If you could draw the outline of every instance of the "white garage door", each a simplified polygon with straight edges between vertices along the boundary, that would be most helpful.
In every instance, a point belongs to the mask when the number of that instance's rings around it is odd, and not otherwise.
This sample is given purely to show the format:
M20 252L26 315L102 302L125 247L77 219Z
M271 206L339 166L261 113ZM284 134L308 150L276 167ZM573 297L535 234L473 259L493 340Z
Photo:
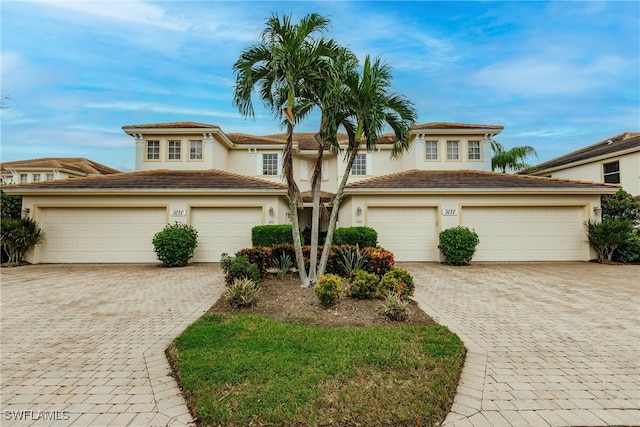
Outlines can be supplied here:
M378 232L378 244L382 247L393 252L396 261L435 261L439 260L437 245L437 231L436 208L406 207L369 207L367 213L367 225Z
M588 260L588 246L585 242L586 238L582 208L578 207L463 207L462 212L462 221L463 225L476 231L481 239L473 260L478 261L563 261Z
M114 208L43 208L37 221L45 232L45 240L41 247L41 263L122 263L153 262L157 261L152 242L153 235L164 228L166 224L166 208Z
M262 224L262 207L224 208L209 208L197 207L191 209L191 225L198 231L198 245L194 257L194 261L203 262L219 262L221 254L226 252L231 256L240 249L251 247L251 230L254 226Z

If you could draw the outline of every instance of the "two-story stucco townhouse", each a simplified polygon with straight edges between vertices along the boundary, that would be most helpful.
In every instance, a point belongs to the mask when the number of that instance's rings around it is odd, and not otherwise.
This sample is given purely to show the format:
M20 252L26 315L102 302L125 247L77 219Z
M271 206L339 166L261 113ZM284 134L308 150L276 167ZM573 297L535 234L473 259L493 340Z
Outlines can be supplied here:
M609 183L621 185L623 189L636 197L640 199L640 132L626 132L607 139L537 165L532 170L527 172L529 175Z
M23 205L46 232L46 241L35 249L30 260L35 263L71 262L155 262L151 237L167 224L176 221L192 224L200 235L194 261L218 262L223 251L230 253L251 245L250 232L254 225L288 223L288 206L281 171L281 157L286 135L255 136L223 132L218 126L191 122L123 126L123 131L132 136L136 149L136 171L99 177L15 185L5 188L9 194L23 194ZM449 123L431 123L413 127L411 134L412 148L399 159L390 159L393 134L382 136L375 151L361 153L354 164L339 215L339 226L367 225L377 230L381 246L394 252L398 261L439 261L438 234L444 229L460 225L475 229L481 237L474 261L588 260L592 255L586 241L584 222L598 217L600 195L614 193L619 187L607 184L496 173L491 172L490 139L502 131L502 126ZM309 180L316 155L313 134L294 134L294 172L306 202L299 208L302 227L308 224L310 207ZM326 153L323 165L323 204L330 211L332 197L345 167L344 156Z

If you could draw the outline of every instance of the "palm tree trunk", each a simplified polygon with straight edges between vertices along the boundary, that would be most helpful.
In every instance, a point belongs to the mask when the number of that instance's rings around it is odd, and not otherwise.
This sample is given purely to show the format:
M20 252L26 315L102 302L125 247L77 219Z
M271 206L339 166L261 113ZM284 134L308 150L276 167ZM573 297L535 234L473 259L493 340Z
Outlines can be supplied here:
M338 214L344 191L344 188L348 180L352 166L358 153L359 139L361 135L361 130L356 136L356 147L351 151L346 168L332 203L332 209L322 254L317 274L320 276L324 274L328 260L328 257L337 220Z
M288 189L289 209L290 220L292 227L292 234L298 271L302 287L309 287L309 282L304 263L304 259L302 251L302 245L300 237L300 231L298 213L299 190L293 176L293 162L292 158L294 125L292 121L288 121L288 132L287 143L283 151L283 171Z
M312 212L310 260L310 264L308 278L311 286L315 283L317 279L318 248L320 225L320 203L322 172L322 167L324 147L320 140L319 142L318 155L314 168L312 179L313 208ZM316 134L316 140L320 139Z

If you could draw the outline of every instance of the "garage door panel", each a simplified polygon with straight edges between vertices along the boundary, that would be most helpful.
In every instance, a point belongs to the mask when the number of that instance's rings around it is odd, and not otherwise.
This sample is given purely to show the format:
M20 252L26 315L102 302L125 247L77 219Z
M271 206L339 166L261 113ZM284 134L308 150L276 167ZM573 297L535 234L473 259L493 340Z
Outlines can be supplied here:
M473 259L477 261L563 261L583 260L588 257L588 248L585 249L585 237L583 222L582 207L555 206L553 207L466 207L462 209L462 221L464 226L473 229L479 234L480 243Z
M437 230L436 209L423 207L369 207L367 213L367 225L377 231L379 245L388 250L393 252L397 261L438 261L437 244Z
M120 262L124 263L157 261L152 244L153 235L164 228L166 224L166 209L161 207L149 208L119 207L109 207L105 208L43 208L38 222L45 232L45 242L40 246L41 262L48 263L89 263Z
M201 262L219 262L221 254L226 252L232 255L240 249L251 247L251 230L254 226L262 224L262 207L207 208L194 206L191 210L191 224L198 232L198 247L194 255L194 261Z

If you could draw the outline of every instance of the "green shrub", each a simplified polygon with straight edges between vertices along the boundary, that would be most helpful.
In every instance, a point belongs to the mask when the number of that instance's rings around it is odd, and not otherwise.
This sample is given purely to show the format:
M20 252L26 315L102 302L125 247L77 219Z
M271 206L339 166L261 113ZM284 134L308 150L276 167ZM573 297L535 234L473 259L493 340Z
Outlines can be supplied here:
M257 265L260 271L261 277L264 277L268 268L271 266L271 248L269 247L254 246L254 247L242 249L235 254L236 257L241 256L247 256L250 263Z
M390 270L394 266L395 262L393 253L382 248L378 247L367 247L362 249L362 252L367 255L368 261L364 268L365 271L375 274L380 277Z
M259 269L257 265L250 262L247 256L230 257L228 254L224 253L221 256L221 266L225 274L225 281L227 286L231 286L237 279L248 279L254 282L256 285L259 284L261 278Z
M346 227L336 228L334 232L333 242L332 243L336 245L357 245L362 248L369 247L376 247L378 238L377 233L374 229L364 226L357 226L355 227Z
M44 240L44 233L35 221L30 218L23 218L19 219L9 218L0 218L0 245L4 254L6 254L9 265L16 265L23 261L24 256L38 244Z
M623 263L640 263L640 236L634 234L628 241L619 246L613 255L613 261Z
M385 296L383 307L383 313L386 318L395 321L406 321L410 315L410 311L408 307L408 301L404 300L401 296L397 294L390 293Z
M363 270L368 261L368 253L361 251L359 245L354 246L350 245L343 245L338 250L337 263L341 270L340 272L343 277L350 277L355 270Z
M262 246L271 247L279 244L286 243L293 244L292 226L289 224L282 224L278 225L259 225L252 228L251 233L253 246ZM301 234L301 240L303 240L302 233Z
M20 219L22 212L22 195L9 195L0 189L0 216L3 218L7 218Z
M378 294L380 281L379 277L372 273L370 273L360 270L356 270L350 275L349 284L347 292L348 296L353 298L368 299L375 298Z
M169 224L161 231L155 234L153 238L153 242L154 250L159 261L169 267L181 267L186 265L188 261L192 258L197 247L197 232L192 226L176 222L173 224Z
M380 282L379 290L382 295L389 293L396 294L402 299L408 299L414 296L415 288L412 276L404 269L396 267L392 267L382 278Z
M293 261L287 253L283 252L279 259L274 260L274 265L278 270L278 276L280 279L284 278L289 271L293 265Z
M319 277L314 287L314 292L322 305L327 306L334 305L342 294L343 284L343 278L339 276L331 274L326 274Z
M282 243L276 245L271 248L271 254L270 265L275 266L276 261L284 256L288 256L295 264L296 260L294 244L290 243Z
M613 219L626 219L630 221L633 227L637 229L640 228L640 201L636 200L631 194L621 189L613 195L604 195L601 197L602 219L610 218Z
M468 264L471 260L479 243L479 237L477 233L465 227L457 227L446 229L440 233L440 243L438 247L445 257L445 263L451 265L461 265Z
M598 261L612 262L613 255L617 248L625 244L631 240L633 228L632 224L628 219L610 218L604 218L602 222L594 221L589 221L585 223L587 230L587 238L590 245L595 249L598 254Z
M241 309L249 307L255 304L260 294L260 286L251 280L246 278L241 279L236 279L227 289L224 295L225 298L232 307Z

